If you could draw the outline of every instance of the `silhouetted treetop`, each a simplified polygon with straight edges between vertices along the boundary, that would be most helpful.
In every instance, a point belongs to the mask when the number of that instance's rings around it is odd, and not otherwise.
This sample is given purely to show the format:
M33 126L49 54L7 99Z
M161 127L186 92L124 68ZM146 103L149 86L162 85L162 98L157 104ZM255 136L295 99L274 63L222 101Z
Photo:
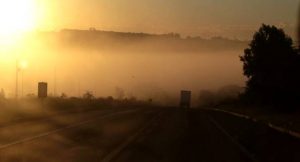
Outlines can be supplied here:
M278 29L274 26L263 25L255 34L252 41L249 46L251 47L244 50L244 56L240 58L244 63L244 74L249 78L254 76L257 74L266 72L267 71L262 71L262 67L266 66L270 66L270 64L276 64L276 61L282 61L278 58L287 58L291 54L295 52L292 46L292 39L286 35L282 29ZM269 68L274 68L273 66Z
M247 93L249 93L262 97L262 99L269 102L273 102L277 101L282 100L286 101L296 97L297 92L299 90L299 85L300 59L295 48L293 46L293 42L291 38L285 34L283 30L275 27L263 24L261 28L254 34L253 39L249 45L249 48L245 49L244 55L240 57L243 64L244 75L248 77L247 86Z

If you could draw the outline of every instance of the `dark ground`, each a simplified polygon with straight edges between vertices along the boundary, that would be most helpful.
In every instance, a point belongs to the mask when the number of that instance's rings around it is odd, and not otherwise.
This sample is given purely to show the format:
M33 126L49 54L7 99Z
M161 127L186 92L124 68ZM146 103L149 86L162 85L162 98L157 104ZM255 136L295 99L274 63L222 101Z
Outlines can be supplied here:
M31 121L28 123L20 123L0 128L0 161L8 162L57 161L87 162L99 161L106 162L110 161L121 162L197 162L245 162L249 161L288 162L296 162L300 161L300 140L273 130L261 123L257 123L219 112L204 110L169 108L141 108L129 109L108 110L110 109L87 112L87 113L53 117L49 120L37 121ZM23 140L28 138L32 140Z
M161 124L151 131L140 137L120 154L115 160L120 161L171 161L194 162L217 162L221 161L224 162L257 161L280 162L296 162L300 161L300 140L286 134L280 133L268 127L262 123L257 123L219 112L199 110L176 110L161 120Z

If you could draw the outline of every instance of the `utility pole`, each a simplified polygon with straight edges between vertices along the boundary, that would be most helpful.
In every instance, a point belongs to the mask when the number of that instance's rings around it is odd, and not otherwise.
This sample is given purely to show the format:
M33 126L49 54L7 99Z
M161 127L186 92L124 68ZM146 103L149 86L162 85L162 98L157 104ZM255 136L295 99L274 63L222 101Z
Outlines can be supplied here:
M78 97L81 98L81 86L80 81L79 79L77 87L78 93Z
M22 87L21 92L21 96L23 99L24 95L23 97L24 88L23 90L24 84L24 69L22 69L22 74L21 72L22 76L21 75L22 79L22 83L21 87L22 85L21 89Z
M54 87L53 91L54 95L53 93L54 97L56 97L57 93L57 84L56 86L57 82L57 72L56 67L55 65L54 72Z
M15 90L15 98L18 99L18 76L19 68L18 63L18 59L16 59L16 83L15 87L16 85Z

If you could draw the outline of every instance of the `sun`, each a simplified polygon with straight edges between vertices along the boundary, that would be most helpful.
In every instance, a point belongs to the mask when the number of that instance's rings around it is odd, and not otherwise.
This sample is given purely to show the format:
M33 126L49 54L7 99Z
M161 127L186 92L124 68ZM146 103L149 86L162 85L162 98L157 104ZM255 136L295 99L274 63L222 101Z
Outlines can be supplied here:
M28 66L28 62L25 60L21 60L20 63L20 68L22 69L26 69Z
M36 20L36 5L36 0L1 0L0 3L0 36L4 36L9 37L13 35L20 34L34 29L35 28Z

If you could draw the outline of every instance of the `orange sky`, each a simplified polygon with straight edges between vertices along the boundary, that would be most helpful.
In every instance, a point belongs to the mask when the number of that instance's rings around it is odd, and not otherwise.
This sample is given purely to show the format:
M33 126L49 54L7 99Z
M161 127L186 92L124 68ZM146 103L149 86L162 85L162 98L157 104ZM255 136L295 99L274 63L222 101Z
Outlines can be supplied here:
M146 86L143 82L152 79L153 83L147 85L166 87L169 91L182 88L192 88L199 90L204 87L214 88L224 84L243 84L242 67L238 57L244 50L230 51L226 57L204 53L192 59L195 64L190 64L190 57L177 59L183 55L164 56L169 64L163 63L156 67L155 63L163 57L153 58L152 53L142 58L145 62L131 63L139 55L134 52L134 56L121 58L99 52L92 56L86 55L90 51L66 51L59 49L48 49L48 45L41 44L40 40L30 41L22 41L23 30L43 30L58 31L64 28L87 29L91 27L101 30L108 30L130 32L164 33L177 32L184 36L188 35L205 37L220 36L249 40L262 23L273 24L285 29L291 36L295 36L295 27L297 16L298 0L179 0L9 0L0 2L0 75L5 76L0 82L0 88L4 88L9 96L14 96L16 60L28 62L28 67L24 70L24 93L36 93L36 85L38 81L47 81L53 94L55 68L59 69L57 73L58 80L58 92L65 92L72 95L77 94L79 81L83 91L97 89L99 95L112 95L115 86L125 87L130 92L135 86L140 87ZM186 70L179 69L172 74L164 75L172 69L177 69L177 62L186 59L187 66ZM139 68L126 69L133 65L139 67L147 63L149 64L149 71L144 73L135 70ZM73 75L76 68L82 69L82 65L87 64L83 71L84 75ZM138 78L138 74L147 79L135 79L133 84L132 74ZM103 70L98 77L98 80L94 78L99 69ZM183 77L177 79L173 77L181 73ZM157 74L154 67L159 68L162 72ZM86 81L80 81L80 77L85 78L91 78ZM115 65L116 58L120 60L119 66ZM179 81L172 85L168 84L173 80ZM128 71L117 73L120 68ZM184 76L187 71L192 71L188 76ZM56 64L61 64L62 68L56 67ZM198 68L204 71L193 70ZM102 86L97 86L98 81ZM213 71L207 73L207 69ZM156 78L151 77L158 74ZM111 80L120 82L112 82Z
M297 23L297 18L298 0L250 0L158 0L10 0L8 1L0 1L0 34L7 33L14 33L25 29L50 30L59 30L65 28L87 29L91 27L101 30L107 30L131 32L167 33L172 32L180 33L185 36L189 35L194 36L196 35L204 37L221 36L242 39L250 39L254 31L263 23L276 25L285 29L291 36L295 35L295 27Z
M44 30L58 30L62 28L79 28L86 29L90 27L94 27L98 29L107 30L160 33L171 32L177 32L186 35L200 35L206 37L221 35L234 38L249 39L254 31L263 23L272 24L282 27L290 34L293 35L295 31L296 18L298 5L298 0L250 0L164 0L91 0L37 0L39 5L39 8L43 13L42 21L39 21L39 29Z

